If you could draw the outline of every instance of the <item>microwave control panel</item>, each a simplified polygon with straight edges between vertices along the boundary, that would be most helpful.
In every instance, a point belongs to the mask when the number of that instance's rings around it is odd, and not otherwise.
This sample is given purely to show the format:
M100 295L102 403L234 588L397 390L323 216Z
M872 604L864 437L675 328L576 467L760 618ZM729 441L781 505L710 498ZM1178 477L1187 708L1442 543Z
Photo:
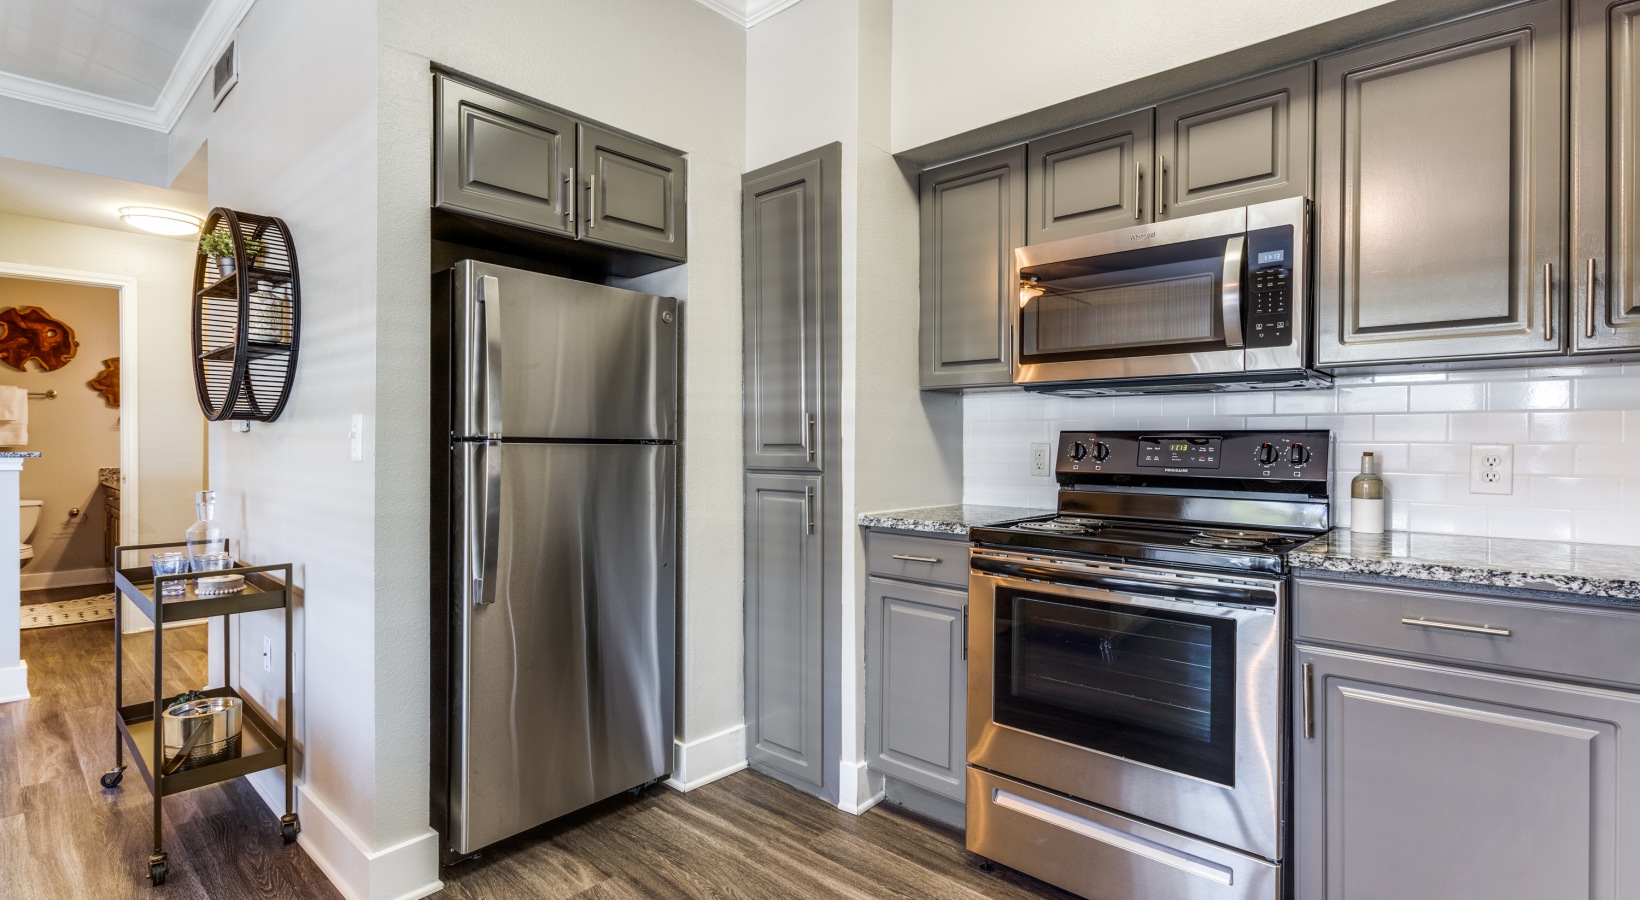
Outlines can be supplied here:
M1273 347L1290 345L1294 339L1293 241L1291 227L1254 230L1249 234L1247 247L1249 286L1243 303L1245 320L1244 331L1245 344L1249 347Z

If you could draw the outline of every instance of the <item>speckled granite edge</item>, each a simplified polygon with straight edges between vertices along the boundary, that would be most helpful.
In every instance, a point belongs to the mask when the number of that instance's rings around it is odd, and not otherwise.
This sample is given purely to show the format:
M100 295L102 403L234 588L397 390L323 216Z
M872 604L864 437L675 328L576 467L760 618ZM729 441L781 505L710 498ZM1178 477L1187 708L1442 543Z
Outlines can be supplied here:
M1393 532L1382 535L1356 535L1341 529L1300 547L1286 557L1292 569L1420 581L1485 586L1512 590L1566 594L1598 602L1640 607L1640 547L1418 533Z
M102 467L98 469L98 480L101 485L105 487L117 490L121 487L120 480L120 467Z
M856 522L863 527L968 537L971 528L1055 514L1052 509L1021 508L963 504L860 514Z
M0 458L38 458L42 456L41 451L0 451Z

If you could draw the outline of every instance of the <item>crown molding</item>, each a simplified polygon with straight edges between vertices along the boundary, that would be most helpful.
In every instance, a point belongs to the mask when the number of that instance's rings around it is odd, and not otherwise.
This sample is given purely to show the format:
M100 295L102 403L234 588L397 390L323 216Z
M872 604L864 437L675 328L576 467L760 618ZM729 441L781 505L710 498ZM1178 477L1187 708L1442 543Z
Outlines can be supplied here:
M214 0L188 40L155 104L147 106L0 71L0 94L68 111L168 133L180 117L189 100L226 45L255 0Z
M749 28L791 6L795 5L800 0L694 0L699 4L723 16L744 28Z

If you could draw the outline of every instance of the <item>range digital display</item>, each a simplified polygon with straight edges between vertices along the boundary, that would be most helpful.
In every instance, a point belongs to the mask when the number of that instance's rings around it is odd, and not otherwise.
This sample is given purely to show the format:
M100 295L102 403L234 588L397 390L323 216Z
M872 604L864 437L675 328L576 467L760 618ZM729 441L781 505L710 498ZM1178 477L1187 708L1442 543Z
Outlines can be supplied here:
M1220 467L1222 439L1217 437L1161 437L1139 438L1139 466L1174 468L1203 469L1215 469Z

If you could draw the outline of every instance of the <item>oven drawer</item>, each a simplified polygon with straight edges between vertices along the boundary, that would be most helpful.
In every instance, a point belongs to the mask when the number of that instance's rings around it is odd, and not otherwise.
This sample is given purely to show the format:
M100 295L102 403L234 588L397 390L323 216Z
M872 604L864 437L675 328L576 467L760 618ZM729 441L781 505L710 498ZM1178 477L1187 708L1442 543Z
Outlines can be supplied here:
M976 768L967 770L967 814L966 847L970 851L1089 898L1168 898L1172 900L1209 900L1255 898L1274 900L1280 896L1279 868L1268 861L1156 827Z
M927 582L966 590L969 576L969 542L958 539L925 538L873 530L867 541L868 572L873 575Z
M1640 646L1640 614L1632 610L1447 592L1440 590L1301 577L1296 580L1295 631L1297 639L1377 649L1425 658L1473 664L1489 668L1640 687L1640 657L1633 649Z

